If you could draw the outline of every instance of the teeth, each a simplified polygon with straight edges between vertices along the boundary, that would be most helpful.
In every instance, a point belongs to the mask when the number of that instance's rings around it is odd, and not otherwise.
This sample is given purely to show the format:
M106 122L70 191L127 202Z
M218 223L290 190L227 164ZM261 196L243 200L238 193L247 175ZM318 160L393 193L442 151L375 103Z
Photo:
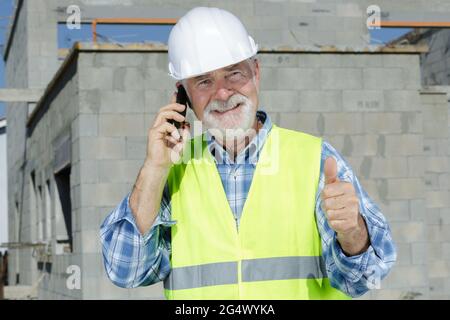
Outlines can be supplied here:
M240 106L242 104L240 103L236 104L234 107L224 110L215 110L215 111L220 113L224 113L231 110L236 108Z

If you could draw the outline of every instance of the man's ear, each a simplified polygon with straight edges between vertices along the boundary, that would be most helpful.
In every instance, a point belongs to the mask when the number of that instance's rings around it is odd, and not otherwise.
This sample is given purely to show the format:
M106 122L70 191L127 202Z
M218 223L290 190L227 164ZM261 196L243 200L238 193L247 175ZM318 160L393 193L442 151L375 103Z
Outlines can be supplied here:
M255 57L254 64L254 71L255 75L254 76L254 83L258 92L259 92L260 78L260 71L259 60L256 58Z

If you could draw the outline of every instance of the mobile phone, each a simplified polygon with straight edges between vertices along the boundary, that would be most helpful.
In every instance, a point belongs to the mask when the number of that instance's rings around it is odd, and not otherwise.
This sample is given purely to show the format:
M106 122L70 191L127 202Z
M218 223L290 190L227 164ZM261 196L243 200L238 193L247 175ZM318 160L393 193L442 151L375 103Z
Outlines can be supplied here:
M179 85L178 88L176 100L176 103L185 105L186 107L180 114L184 116L185 117L186 116L187 108L190 107L190 101L185 89L182 85ZM169 120L169 122L173 124L178 130L182 125L183 124L179 122L174 120Z

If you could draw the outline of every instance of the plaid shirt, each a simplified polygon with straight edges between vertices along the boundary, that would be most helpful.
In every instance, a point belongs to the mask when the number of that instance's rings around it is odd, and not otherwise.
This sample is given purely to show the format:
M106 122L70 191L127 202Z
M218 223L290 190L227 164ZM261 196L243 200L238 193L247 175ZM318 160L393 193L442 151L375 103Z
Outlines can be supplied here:
M316 218L322 244L322 253L330 282L335 287L353 297L359 296L373 288L378 288L379 281L385 277L396 260L396 251L387 222L377 206L367 195L350 167L334 148L326 142L322 142L322 147L320 180L316 197ZM115 285L130 288L149 285L165 279L170 272L171 235L170 226L176 223L171 220L170 196L166 185L163 194L160 210L153 225L145 235L141 235L136 225L135 219L129 206L129 195L107 216L100 229L104 263L107 275ZM370 238L370 246L363 254L349 257L344 254L336 238L336 233L328 224L321 203L320 193L324 186L323 163L328 156L333 156L337 162L339 179L353 183L360 202L360 213L366 221ZM264 123L263 128L233 162L222 147L207 133L208 147L216 162L227 198L235 218L238 229L241 214L248 193L259 154L272 124L269 116L264 111L258 111L257 115L260 121Z

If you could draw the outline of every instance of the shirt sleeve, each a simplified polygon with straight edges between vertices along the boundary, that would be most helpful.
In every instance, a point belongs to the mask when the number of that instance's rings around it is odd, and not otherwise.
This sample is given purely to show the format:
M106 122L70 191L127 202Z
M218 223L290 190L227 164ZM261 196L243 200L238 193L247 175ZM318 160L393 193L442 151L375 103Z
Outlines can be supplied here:
M157 216L149 231L143 236L137 227L136 222L129 205L130 193L121 202L105 219L100 228L100 236L102 244L102 251L105 270L109 278L115 285L125 288L134 288L140 286L146 286L164 280L170 271L170 226L176 222L170 220L170 198L167 183L166 185L163 194L159 211Z
M331 285L352 297L358 297L372 289L379 289L381 280L386 277L396 260L396 249L391 236L391 232L388 223L378 207L365 192L351 168L337 151L327 142L323 142L322 148L320 180L316 197L316 217L322 244L322 253ZM322 208L320 194L324 186L324 177L323 168L325 159L329 157L335 157L338 168L338 178L343 181L351 182L355 188L360 204L359 212L366 222L370 240L370 246L364 253L354 256L345 256L337 240L335 231L329 226L324 212Z

